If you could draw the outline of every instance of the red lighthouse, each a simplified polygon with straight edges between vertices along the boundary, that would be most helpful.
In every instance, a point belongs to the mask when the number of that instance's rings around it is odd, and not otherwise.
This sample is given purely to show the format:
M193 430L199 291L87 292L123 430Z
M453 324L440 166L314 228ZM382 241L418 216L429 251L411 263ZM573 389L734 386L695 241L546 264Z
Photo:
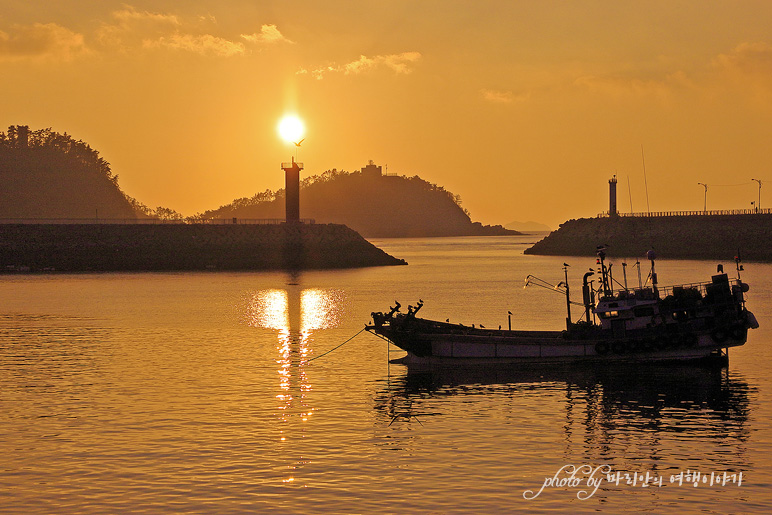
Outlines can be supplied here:
M299 206L299 197L300 181L299 176L300 172L303 168L303 163L297 163L293 157L291 162L287 163L282 163L281 167L285 172L285 219L286 223L300 223Z

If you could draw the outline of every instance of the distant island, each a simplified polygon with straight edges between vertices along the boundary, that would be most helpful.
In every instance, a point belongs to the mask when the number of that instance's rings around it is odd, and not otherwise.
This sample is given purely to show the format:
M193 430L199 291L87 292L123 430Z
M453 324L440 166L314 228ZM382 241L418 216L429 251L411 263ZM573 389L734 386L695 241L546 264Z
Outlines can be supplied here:
M608 245L608 254L617 257L645 257L647 250L654 250L661 259L706 259L731 262L738 253L744 261L772 262L772 247L768 244L772 236L772 213L745 213L740 214L701 214L665 216L602 216L569 220L542 240L525 250L525 254L576 256L593 256L598 245Z
M513 230L524 233L546 232L550 232L551 228L544 224L532 221L524 222L514 221L504 225L504 227L508 229Z
M284 190L262 192L249 197L237 199L227 205L187 217L172 209L164 207L150 208L122 191L109 163L85 142L47 128L34 131L23 125L17 125L0 134L0 219L127 219L152 218L198 223L224 219L283 219L285 215ZM305 178L301 183L300 202L301 217L319 223L343 224L368 237L413 237L520 234L499 225L489 226L471 220L469 212L461 207L460 197L417 176L407 177L381 173L382 168L371 163L357 172L332 170Z
M367 166L356 172L330 170L304 179L301 184L301 216L323 223L345 224L366 237L416 237L490 235L514 235L520 233L505 228L500 225L490 226L472 221L469 212L461 207L460 197L417 176L407 177L382 173L382 167L370 162ZM279 218L284 216L284 189L274 192L269 190L251 197L234 200L231 204L197 215L200 219L217 218Z

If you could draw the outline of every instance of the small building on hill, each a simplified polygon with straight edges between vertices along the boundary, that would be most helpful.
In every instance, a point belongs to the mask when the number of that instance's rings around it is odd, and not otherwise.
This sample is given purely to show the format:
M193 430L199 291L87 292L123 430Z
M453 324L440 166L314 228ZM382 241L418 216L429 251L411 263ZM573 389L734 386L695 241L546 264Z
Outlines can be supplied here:
M382 167L374 164L373 160L369 160L367 166L361 168L361 173L364 178L372 179L376 179L382 177L383 173L382 172Z

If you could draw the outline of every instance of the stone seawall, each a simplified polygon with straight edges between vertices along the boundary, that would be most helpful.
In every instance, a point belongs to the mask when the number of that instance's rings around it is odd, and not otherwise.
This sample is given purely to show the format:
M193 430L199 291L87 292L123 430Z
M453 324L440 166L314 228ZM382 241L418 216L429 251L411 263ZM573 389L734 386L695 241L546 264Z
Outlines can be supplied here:
M0 272L33 271L148 271L175 270L252 270L349 268L406 264L403 260L392 257L370 243L353 230L343 225L326 224L233 225L176 224L160 225L128 224L0 224Z
M744 261L772 262L772 214L739 214L735 215L712 215L645 217L627 217L623 216L569 220L542 240L526 250L525 254L585 256L594 255L597 245L608 245L608 255L619 257L636 257L645 256L647 250L654 249L660 258L689 259L732 260L739 250Z

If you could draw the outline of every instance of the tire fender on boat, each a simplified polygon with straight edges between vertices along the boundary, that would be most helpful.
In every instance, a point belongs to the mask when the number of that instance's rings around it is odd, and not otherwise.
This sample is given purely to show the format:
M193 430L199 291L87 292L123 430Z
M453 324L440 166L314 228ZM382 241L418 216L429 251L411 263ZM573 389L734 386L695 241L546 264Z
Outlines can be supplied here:
M752 312L748 311L746 311L746 318L747 326L752 329L756 329L760 326L755 316Z
M729 334L727 330L722 328L718 328L711 331L710 335L713 341L720 344L726 342L729 337Z
M595 352L599 355L604 355L608 353L609 351L609 346L607 342L601 341L595 344Z
M729 333L732 339L737 341L741 341L747 339L747 329L743 326L738 324L731 328Z
M623 354L627 351L627 347L624 341L620 340L617 340L613 342L611 347L613 352L616 354Z

